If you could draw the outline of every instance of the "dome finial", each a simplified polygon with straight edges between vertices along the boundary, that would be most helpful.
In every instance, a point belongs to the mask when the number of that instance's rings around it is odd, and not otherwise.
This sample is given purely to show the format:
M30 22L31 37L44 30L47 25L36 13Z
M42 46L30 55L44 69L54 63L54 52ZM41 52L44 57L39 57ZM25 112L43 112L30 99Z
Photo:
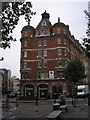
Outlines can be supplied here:
M60 17L58 17L58 21L60 24Z

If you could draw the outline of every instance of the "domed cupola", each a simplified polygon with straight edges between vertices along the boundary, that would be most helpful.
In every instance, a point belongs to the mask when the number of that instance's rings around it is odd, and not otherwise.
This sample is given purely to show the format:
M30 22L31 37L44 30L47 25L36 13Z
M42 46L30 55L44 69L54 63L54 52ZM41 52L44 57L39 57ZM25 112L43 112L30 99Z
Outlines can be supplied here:
M21 34L22 32L22 37L33 37L34 35L34 27L33 27L29 25L25 26L22 28Z
M60 18L58 16L58 22L53 25L52 28L52 32L54 36L54 34L58 34L62 33L63 34L64 33L65 35L66 29L66 25L65 24L60 22Z

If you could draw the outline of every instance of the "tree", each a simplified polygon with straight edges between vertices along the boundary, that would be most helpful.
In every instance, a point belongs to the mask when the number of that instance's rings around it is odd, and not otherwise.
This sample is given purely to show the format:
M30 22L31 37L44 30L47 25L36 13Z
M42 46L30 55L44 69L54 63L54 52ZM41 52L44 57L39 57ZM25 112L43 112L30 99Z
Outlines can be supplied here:
M63 71L63 75L65 79L71 81L73 83L74 87L74 101L75 101L76 95L75 87L76 85L79 81L80 80L86 77L85 72L85 67L82 61L81 62L78 58L74 58L76 59L71 60L64 69ZM75 104L74 105L75 107ZM75 103L75 102L74 102L74 103Z
M87 24L88 26L86 27L88 27L86 31L86 34L88 36L83 38L83 43L86 55L87 58L90 58L90 11L89 13L86 9L84 12L86 16L87 22L88 20Z
M1 29L2 37L0 45L0 47L4 48L4 49L8 47L10 48L10 41L16 41L15 37L14 39L12 35L14 29L18 23L20 16L24 16L26 21L26 23L27 21L29 26L30 22L30 21L33 15L36 15L34 14L36 13L31 11L32 6L31 2L2 2L2 11L1 15L2 27Z

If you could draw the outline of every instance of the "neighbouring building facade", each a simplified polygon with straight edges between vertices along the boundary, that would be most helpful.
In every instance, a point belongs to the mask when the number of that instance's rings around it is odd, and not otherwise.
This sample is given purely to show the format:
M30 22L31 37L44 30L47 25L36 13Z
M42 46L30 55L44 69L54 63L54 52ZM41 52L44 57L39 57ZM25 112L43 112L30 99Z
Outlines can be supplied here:
M6 69L0 69L2 77L2 94L6 94L8 90L8 70Z
M49 20L49 15L46 11L42 14L42 18L36 28L33 27L29 25L23 27L21 32L22 36L20 40L21 42L21 54L20 69L21 77L20 84L21 96L25 97L26 98L35 99L33 98L38 97L38 99L43 99L54 98L54 97L58 98L58 96L65 93L66 94L71 94L72 90L72 85L69 81L65 80L62 76L63 69L71 59L73 59L75 56L82 60L84 54L81 46L78 40L76 40L69 30L69 26L64 24L65 23L60 22L60 18L58 18L58 22L53 25L51 23Z
M12 76L12 80L13 88L12 86L13 91L19 91L20 89L20 79L15 76Z

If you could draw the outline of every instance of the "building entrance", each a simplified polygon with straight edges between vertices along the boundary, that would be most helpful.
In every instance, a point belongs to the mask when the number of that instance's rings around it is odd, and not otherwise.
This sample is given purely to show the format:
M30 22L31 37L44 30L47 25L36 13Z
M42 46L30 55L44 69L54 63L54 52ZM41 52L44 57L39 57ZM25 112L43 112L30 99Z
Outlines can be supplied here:
M25 97L32 97L30 98L34 97L34 86L32 85L26 85L25 88Z
M38 98L41 99L47 99L48 93L48 86L44 84L40 85L38 87Z

